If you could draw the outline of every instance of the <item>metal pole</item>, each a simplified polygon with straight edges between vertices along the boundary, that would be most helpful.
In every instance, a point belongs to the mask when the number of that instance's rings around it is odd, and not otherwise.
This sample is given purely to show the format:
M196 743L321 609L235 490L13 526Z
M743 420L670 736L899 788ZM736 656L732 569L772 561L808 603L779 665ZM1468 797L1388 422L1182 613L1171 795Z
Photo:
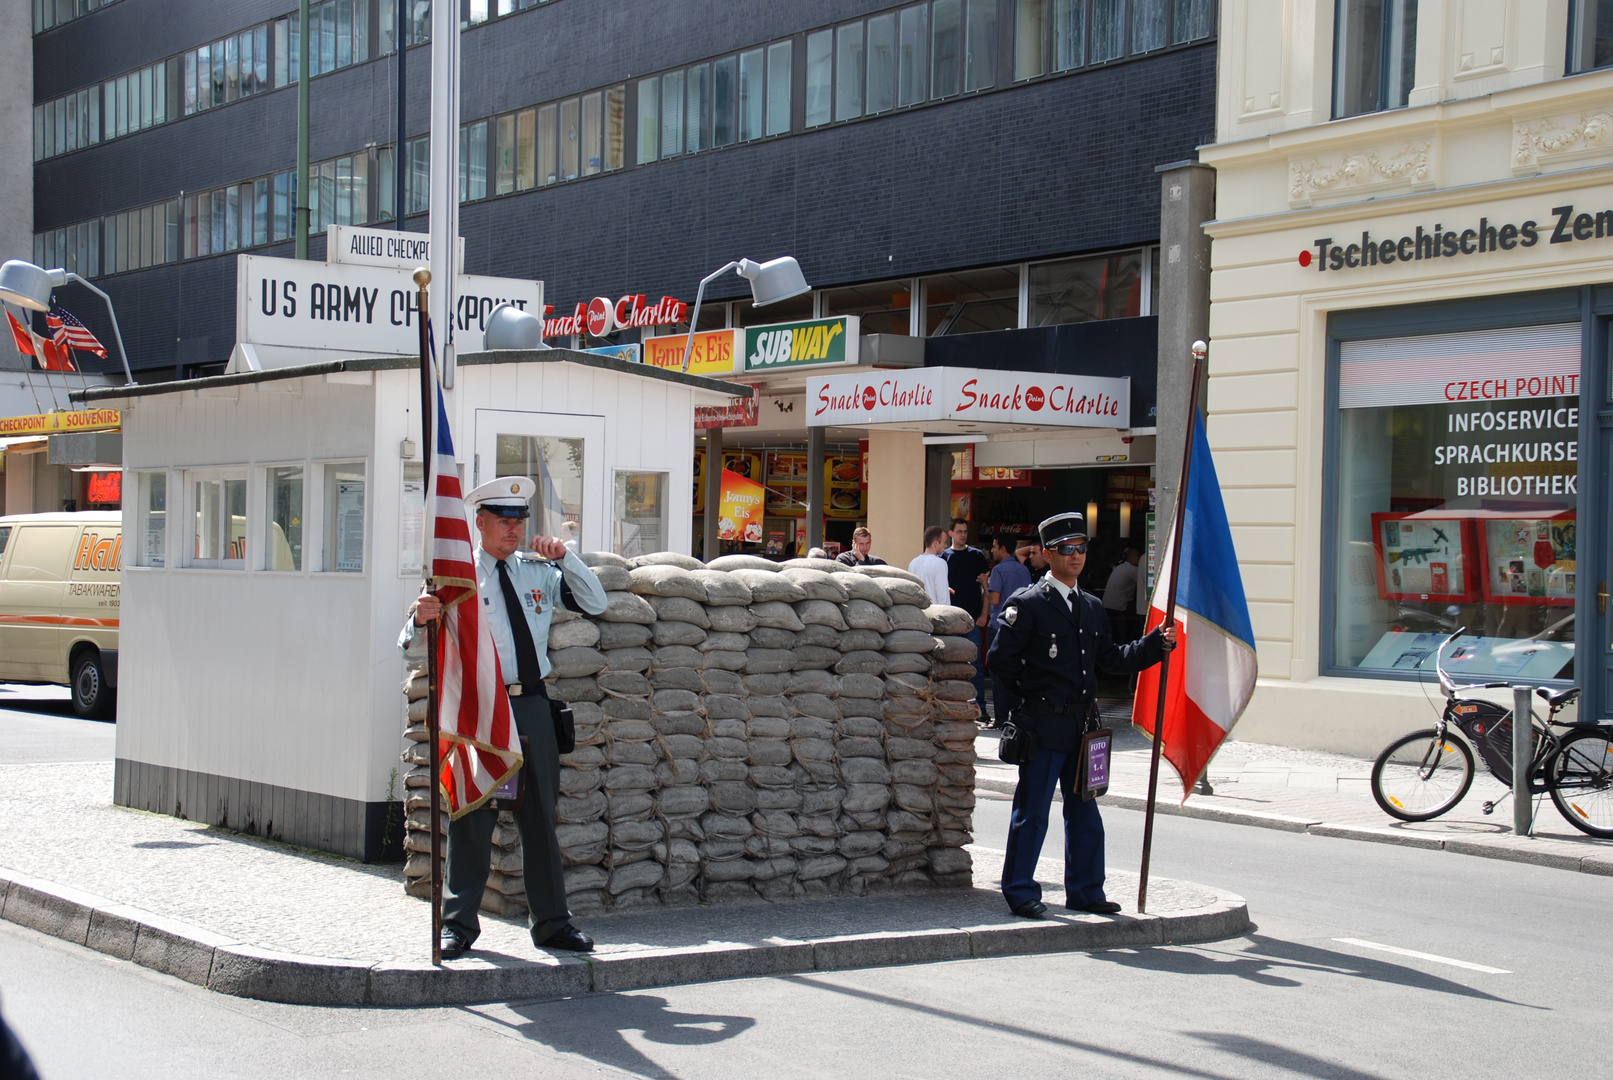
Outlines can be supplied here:
M407 9L409 0L395 0L395 24L397 113L396 146L394 157L394 204L395 222L399 231L405 231L406 171L406 78L407 56L406 45Z
M1185 503L1198 421L1198 401L1201 372L1208 346L1201 340L1192 344L1193 368L1187 416L1187 438L1183 455L1169 549L1172 553L1167 592L1167 603L1162 626L1173 626L1180 564ZM1138 891L1138 914L1145 913L1158 778L1161 758L1164 715L1171 651L1166 651L1159 666L1156 712L1153 734L1142 855Z
M706 457L707 461L706 489L704 496L703 550L704 560L708 563L720 556L721 552L719 535L720 523L723 453L723 429L719 427L707 429Z
M807 475L806 545L808 549L822 546L824 539L824 526L826 486L825 479L826 427L808 427Z
M1533 757L1533 742L1531 712L1533 687L1516 684L1513 688L1513 742L1512 753L1514 809L1514 829L1517 836L1531 835L1532 800L1531 789L1531 776Z
M440 718L439 713L437 658L438 624L433 620L426 624L428 660L427 726L430 764L431 900L432 913L431 954L433 965L441 966L442 895ZM432 376L431 372L428 286L431 280L430 270L422 268L415 271L414 279L418 287L418 312L420 357L422 442L426 498L422 537L422 573L425 587L429 589L433 582L431 533L433 520L432 467L434 460L433 428L434 422Z
M692 344L696 333L698 315L703 298L704 290L707 284L728 270L738 266L738 261L730 261L721 268L702 279L697 290L697 297L689 316L690 332L688 336L681 371L688 372L692 355Z
M308 260L309 206L309 140L310 120L309 73L310 61L310 0L300 0L299 7L298 85L297 108L298 127L297 142L295 237L295 259Z
M126 376L126 385L133 384L132 374L111 298L102 290L74 272L68 272L68 278L84 286L102 298L107 307L115 338L117 342Z

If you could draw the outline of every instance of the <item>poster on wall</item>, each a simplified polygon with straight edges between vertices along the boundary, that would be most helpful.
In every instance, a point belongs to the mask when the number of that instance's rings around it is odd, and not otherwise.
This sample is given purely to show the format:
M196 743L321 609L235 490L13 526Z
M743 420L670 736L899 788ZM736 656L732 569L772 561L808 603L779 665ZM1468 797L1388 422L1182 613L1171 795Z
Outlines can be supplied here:
M1470 602L1478 597L1471 573L1473 561L1468 554L1472 547L1470 518L1439 518L1397 513L1375 513L1371 515L1378 568L1379 595L1383 600L1442 601Z
M721 540L761 543L763 539L763 489L762 484L724 468L721 479L721 511L718 534Z
M860 455L828 456L825 460L825 488L826 516L833 519L855 519L864 516L865 490L862 486L862 463Z
M1573 605L1576 586L1577 521L1574 511L1550 518L1530 519L1488 519L1482 522L1481 532L1484 542L1484 599L1489 602L1565 606Z

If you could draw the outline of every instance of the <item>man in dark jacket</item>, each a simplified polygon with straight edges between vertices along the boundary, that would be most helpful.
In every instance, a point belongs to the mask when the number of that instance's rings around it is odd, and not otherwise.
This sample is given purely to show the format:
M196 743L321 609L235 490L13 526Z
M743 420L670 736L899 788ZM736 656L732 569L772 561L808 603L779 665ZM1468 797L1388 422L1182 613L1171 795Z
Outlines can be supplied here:
M1104 831L1097 803L1079 798L1080 743L1097 690L1097 668L1114 673L1140 671L1158 662L1175 644L1174 628L1154 631L1134 643L1115 645L1100 598L1079 588L1077 580L1086 559L1087 541L1082 514L1066 513L1044 520L1038 527L1050 573L1043 579L1010 595L989 652L989 666L1021 703L1013 719L1035 730L1038 748L1032 761L1022 766L1015 791L1002 882L1003 893L1014 914L1037 919L1047 912L1034 874L1047 828L1054 787L1062 791L1066 841L1065 864L1066 905L1073 910L1112 915L1121 909L1104 895Z

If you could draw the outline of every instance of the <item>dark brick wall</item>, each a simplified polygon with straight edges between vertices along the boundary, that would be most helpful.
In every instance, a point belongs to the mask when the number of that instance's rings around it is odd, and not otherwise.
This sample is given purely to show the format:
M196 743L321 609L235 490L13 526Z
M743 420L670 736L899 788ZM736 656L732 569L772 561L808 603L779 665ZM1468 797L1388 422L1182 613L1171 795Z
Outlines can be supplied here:
M731 258L795 254L812 285L825 286L1154 242L1158 234L1158 164L1186 158L1213 134L1214 43L824 129L720 150L462 207L461 220L470 272L543 279L556 305L632 291L691 299L699 278ZM815 0L810 4L720 4L683 0L559 0L464 34L465 117L483 116L696 60L889 6L888 0ZM36 227L42 229L294 166L296 90L286 88L36 166ZM292 9L288 0L123 0L114 6L35 39L41 98L164 56ZM186 361L223 361L234 339L234 255L106 278L99 283L114 297L136 368L172 365L184 339ZM312 156L316 160L393 139L394 61L389 57L314 80ZM428 112L428 49L410 50L410 130L423 132ZM727 277L712 287L713 300L743 295L743 281ZM85 318L98 333L97 305L81 300ZM702 7L715 17L690 19Z

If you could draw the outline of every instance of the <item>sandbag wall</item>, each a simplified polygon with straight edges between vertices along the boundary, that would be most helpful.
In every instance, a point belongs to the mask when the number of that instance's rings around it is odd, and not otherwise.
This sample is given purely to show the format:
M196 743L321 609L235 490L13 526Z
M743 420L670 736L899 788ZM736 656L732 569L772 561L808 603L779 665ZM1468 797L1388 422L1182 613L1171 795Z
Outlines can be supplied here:
M800 559L781 564L740 554L706 564L668 552L632 559L596 552L585 556L608 592L608 610L598 618L558 612L550 635L551 696L571 703L577 722L577 750L563 758L557 814L571 908L579 915L644 905L718 903L854 895L891 888L970 885L975 723L968 614L959 608L931 606L917 578L891 567L852 569L830 561ZM415 672L408 683L406 890L427 896L430 843L423 676ZM508 814L501 814L484 908L511 916L525 913L519 836Z

